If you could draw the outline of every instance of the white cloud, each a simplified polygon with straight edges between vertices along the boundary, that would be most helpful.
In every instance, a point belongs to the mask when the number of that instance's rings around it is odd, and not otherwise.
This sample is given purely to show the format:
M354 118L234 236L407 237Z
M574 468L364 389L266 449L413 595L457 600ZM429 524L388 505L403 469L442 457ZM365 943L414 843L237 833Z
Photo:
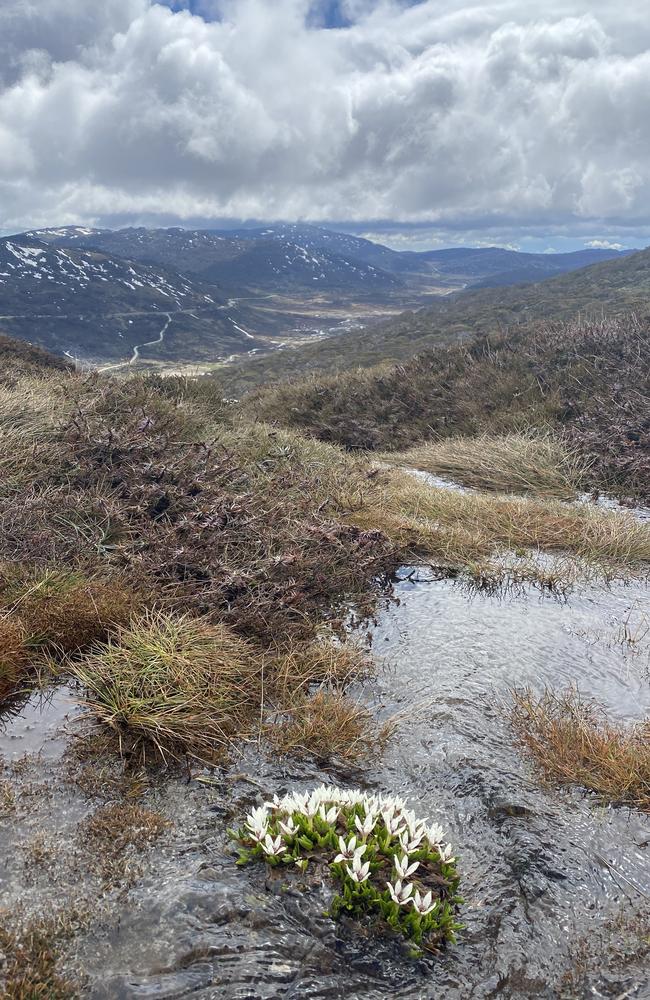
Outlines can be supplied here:
M650 77L650 27L645 0L628 0L624 9L607 0L490 0L476 6L456 0L426 0L410 8L393 0L346 0L342 8L356 23L344 31L321 31L306 26L312 0L207 0L219 18L211 22L143 0L5 0L0 10L0 226L6 229L115 216L286 218L425 221L439 227L459 226L475 232L534 226L556 227L598 221L590 230L650 222L650 120L646 112Z
M605 239L593 239L585 243L586 247L594 249L604 249L621 251L624 247L623 244L616 242L612 242Z

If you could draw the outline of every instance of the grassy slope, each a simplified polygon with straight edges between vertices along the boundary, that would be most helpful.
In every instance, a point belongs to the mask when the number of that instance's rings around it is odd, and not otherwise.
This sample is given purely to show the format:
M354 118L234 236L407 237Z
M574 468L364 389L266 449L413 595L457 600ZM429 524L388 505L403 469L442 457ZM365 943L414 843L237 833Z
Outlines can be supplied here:
M216 378L229 395L237 396L257 385L315 371L331 373L388 362L404 361L424 351L476 334L489 333L542 320L566 320L581 314L589 316L611 315L634 310L642 316L650 315L650 250L645 250L624 259L597 264L535 285L478 290L444 298L417 312L407 312L394 320L356 332L305 346L291 352L282 352L252 360L219 373Z
M535 429L569 434L571 444L591 467L591 484L607 489L650 496L650 323L632 316L609 320L540 326L535 331L518 327L505 336L479 338L467 345L427 352L400 365L350 371L346 374L314 376L278 384L245 397L239 407L246 415L269 422L275 422L351 448L399 451L423 441L485 434L502 435Z

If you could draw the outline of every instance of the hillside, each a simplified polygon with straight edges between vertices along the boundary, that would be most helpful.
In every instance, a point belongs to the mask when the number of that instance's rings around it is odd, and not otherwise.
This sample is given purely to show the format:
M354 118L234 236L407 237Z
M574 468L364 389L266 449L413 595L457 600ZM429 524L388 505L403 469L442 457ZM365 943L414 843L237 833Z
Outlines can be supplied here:
M227 304L217 289L163 268L118 258L96 250L61 248L30 237L14 237L0 240L0 328L8 334L89 364L129 358L137 345L156 343L156 357L192 361L246 351L263 346L245 332L245 319L234 303Z
M460 248L420 253L398 252L358 237L313 226L295 224L228 231L129 228L116 230L69 227L38 230L0 240L0 330L88 364L143 362L165 366L181 363L218 366L235 359L270 353L288 343L316 341L389 318L438 298L432 309L445 313L448 307L442 300L450 293L480 283L503 285L575 267L616 251L589 250L572 254L532 255L496 248ZM440 342L450 339L444 330Z
M428 307L415 312L407 312L393 320L350 333L343 338L330 338L298 348L289 356L281 352L223 370L215 376L231 395L239 395L258 385L282 380L290 369L291 375L313 372L331 373L379 364L404 361L424 351L471 337L547 320L567 320L580 315L618 314L634 310L645 316L650 314L650 249L623 258L601 263L533 285L477 290L438 299Z

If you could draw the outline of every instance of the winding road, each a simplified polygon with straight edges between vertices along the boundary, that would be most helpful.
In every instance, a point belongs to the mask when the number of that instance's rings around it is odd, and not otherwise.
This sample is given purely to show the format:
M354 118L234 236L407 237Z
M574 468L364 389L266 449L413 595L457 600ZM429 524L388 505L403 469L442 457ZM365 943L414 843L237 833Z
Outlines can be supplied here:
M153 340L133 347L133 356L127 361L102 367L97 370L101 371L114 370L119 368L131 366L139 360L140 356L140 350L149 346L153 346L163 342L166 332L173 320L172 313L165 313L167 321L161 330L157 338Z

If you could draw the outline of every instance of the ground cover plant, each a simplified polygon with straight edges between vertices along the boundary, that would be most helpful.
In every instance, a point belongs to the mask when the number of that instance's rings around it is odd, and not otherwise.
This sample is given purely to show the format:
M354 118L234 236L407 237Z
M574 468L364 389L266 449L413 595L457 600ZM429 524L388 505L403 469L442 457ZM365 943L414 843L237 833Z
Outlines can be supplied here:
M415 953L425 950L436 951L447 942L453 942L460 927L457 918L460 878L451 846L445 843L442 829L418 819L399 798L321 785L309 793L291 794L254 809L236 835L240 864L263 860L271 868L287 866L297 867L305 878L312 869L328 871L337 891L331 905L332 917L344 915L395 931L413 944Z
M611 723L601 708L593 702L584 700L575 689L560 693L547 692L537 697L529 689L514 692L513 720L518 739L539 765L547 777L562 783L580 785L596 793L606 801L650 811L650 721L624 727Z

